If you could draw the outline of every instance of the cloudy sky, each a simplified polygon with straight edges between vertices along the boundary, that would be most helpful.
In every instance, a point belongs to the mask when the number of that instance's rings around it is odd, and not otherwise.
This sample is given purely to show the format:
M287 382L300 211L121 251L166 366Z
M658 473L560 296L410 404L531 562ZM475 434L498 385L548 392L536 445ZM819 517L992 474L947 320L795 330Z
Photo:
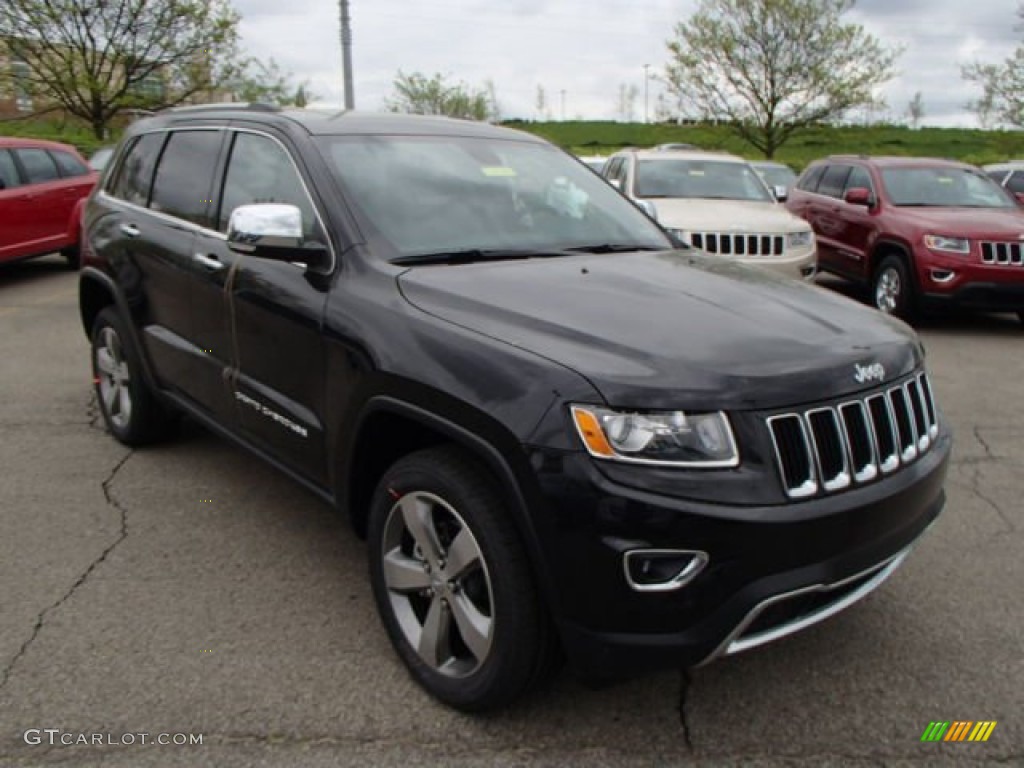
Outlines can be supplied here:
M384 0L351 0L356 107L360 109L381 109L397 71L435 73L474 85L493 80L503 117L535 118L537 86L543 86L553 118L566 118L615 119L620 83L638 87L637 120L643 117L644 64L652 75L662 72L668 59L665 44L675 24L694 12L698 0ZM964 106L978 91L960 78L960 65L978 59L1001 62L1024 37L1017 27L1016 0L859 0L849 16L885 42L905 48L897 64L900 74L883 89L891 117L901 119L914 92L922 92L926 125L976 125ZM273 58L300 81L308 81L319 102L340 105L342 96L338 9L336 0L233 0L242 17L243 46L254 56ZM653 117L659 86L652 78L649 84L649 110Z

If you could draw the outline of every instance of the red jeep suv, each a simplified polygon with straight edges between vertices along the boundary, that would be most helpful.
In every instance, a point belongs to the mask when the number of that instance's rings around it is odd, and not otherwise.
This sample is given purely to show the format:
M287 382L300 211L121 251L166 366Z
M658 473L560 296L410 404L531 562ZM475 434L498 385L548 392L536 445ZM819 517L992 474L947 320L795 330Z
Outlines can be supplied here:
M967 164L937 159L892 157L835 156L812 163L799 178L786 204L792 212L810 221L818 240L818 269L869 285L875 306L884 312L908 318L915 309L953 303L971 309L998 312L1016 312L1024 322L1024 213L1009 194L980 170Z
M78 248L81 213L86 200L99 177L72 146L41 140L0 137L0 263L38 256L60 251L72 267L77 267L79 260Z

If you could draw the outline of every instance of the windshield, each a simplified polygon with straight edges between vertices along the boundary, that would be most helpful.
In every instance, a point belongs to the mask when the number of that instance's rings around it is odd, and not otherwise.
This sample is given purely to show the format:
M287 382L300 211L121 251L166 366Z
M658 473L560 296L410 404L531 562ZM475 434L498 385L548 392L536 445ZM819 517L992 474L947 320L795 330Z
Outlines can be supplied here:
M700 159L651 158L638 160L633 193L639 198L700 198L774 202L774 198L755 171L747 163L715 161Z
M352 203L361 228L385 259L433 254L475 252L479 258L501 258L504 253L552 252L599 245L613 251L619 246L666 250L673 247L663 231L603 180L554 146L531 142L445 136L376 136L327 136L318 138L319 148Z
M982 173L968 169L958 168L933 167L929 168L890 168L882 170L882 180L893 206L1015 208L1016 204L1002 188Z
M796 175L792 170L787 167L771 166L759 166L755 168L759 174L770 187L775 187L779 186L788 188L791 187L796 179Z

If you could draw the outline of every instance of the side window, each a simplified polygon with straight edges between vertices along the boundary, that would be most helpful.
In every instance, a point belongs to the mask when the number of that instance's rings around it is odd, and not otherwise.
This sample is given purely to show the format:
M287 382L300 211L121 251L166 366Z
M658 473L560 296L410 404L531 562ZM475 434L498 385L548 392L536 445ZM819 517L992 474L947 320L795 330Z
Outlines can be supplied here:
M826 167L823 165L818 165L805 172L798 181L796 187L804 191L811 192L815 192Z
M1015 171L1006 182L1005 186L1011 193L1024 193L1024 171Z
M51 151L50 154L56 163L62 177L73 177L87 175L90 171L87 165L74 156L67 152L59 151Z
M154 179L149 208L204 226L209 224L207 213L222 137L221 131L203 130L181 130L172 132L161 155Z
M1006 170L992 170L990 171L986 171L986 174L994 181L1002 186L1007 174Z
M6 150L0 150L0 189L10 189L20 185L19 175L10 151Z
M843 165L832 165L827 168L822 177L817 189L818 194L826 195L837 198L842 197L842 192L845 186L846 179L850 171L850 167Z
M127 202L142 206L147 206L156 161L165 138L165 133L153 133L142 136L130 147L121 162L109 190L110 194Z
M849 190L853 188L865 188L873 191L873 187L870 176L866 169L854 165L851 169L845 185L845 190Z
M29 184L43 183L59 178L59 173L56 165L48 153L41 149L15 149L14 153L24 169Z
M228 165L219 212L217 227L222 232L226 232L232 211L242 205L258 203L284 203L297 206L302 214L304 237L316 238L317 229L314 208L300 177L289 155L279 144L267 137L248 133L236 133Z

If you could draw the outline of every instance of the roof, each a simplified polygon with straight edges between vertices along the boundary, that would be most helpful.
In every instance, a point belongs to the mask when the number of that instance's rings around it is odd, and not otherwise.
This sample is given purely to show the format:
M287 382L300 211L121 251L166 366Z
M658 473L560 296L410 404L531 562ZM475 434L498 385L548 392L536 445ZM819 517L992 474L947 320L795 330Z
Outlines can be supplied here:
M831 162L838 161L860 161L868 163L880 168L897 167L944 167L971 168L975 166L955 160L939 158L896 156L841 155L833 155L818 162L827 161Z
M78 151L73 146L66 144L52 141L29 138L0 136L0 148L26 148L57 149L76 152Z
M749 163L756 168L777 168L781 169L792 170L792 168L788 165L780 162L764 160L754 160Z
M686 150L668 150L648 149L646 150L629 150L639 159L667 160L671 159L682 160L691 160L741 163L746 164L746 160L738 156L723 152L696 149Z
M982 169L986 171L995 171L1024 169L1024 161L1020 160L1015 160L983 165Z
M242 121L300 128L313 135L362 135L366 134L407 135L452 135L503 139L545 143L543 139L530 134L481 122L436 116L316 109L279 108L261 104L248 104L240 103L191 106L163 111L152 117L141 120L132 125L131 133L174 125L231 121Z

